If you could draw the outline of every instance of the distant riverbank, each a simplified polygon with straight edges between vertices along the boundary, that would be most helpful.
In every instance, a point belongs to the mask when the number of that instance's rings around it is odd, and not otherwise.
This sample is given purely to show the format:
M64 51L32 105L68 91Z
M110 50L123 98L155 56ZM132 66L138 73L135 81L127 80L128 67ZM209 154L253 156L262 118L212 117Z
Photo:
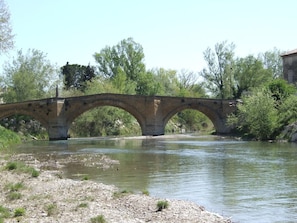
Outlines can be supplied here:
M82 181L68 179L64 179L61 170L62 164L52 163L36 160L33 155L24 155L20 154L6 158L3 154L0 158L0 175L1 179L0 188L1 192L0 202L2 206L0 208L0 223L2 218L6 218L4 222L15 222L19 220L21 222L94 222L127 222L131 223L142 222L209 222L224 223L232 221L217 214L208 212L203 207L191 202L179 200L162 200L143 194L136 194L125 191L119 191L115 186L98 183L82 178ZM38 176L33 177L29 174L16 169L8 170L7 165L12 161L18 163L24 163L33 169L38 171ZM104 168L112 166L115 161L110 159L102 154L101 165ZM167 203L168 207L158 212L157 205L159 201Z

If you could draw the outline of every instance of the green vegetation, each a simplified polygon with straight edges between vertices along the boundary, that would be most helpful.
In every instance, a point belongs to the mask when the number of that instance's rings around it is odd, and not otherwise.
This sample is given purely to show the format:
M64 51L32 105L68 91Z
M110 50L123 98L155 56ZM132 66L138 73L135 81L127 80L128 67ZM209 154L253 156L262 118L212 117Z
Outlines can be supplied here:
M145 195L149 196L149 191L148 190L144 190L143 189L142 194Z
M163 211L161 210L165 209L169 207L169 205L168 201L158 201L157 204L157 211Z
M17 183L13 184L11 183L7 183L9 184L5 185L4 189L8 190L10 192L7 195L7 199L11 201L14 200L20 199L22 196L22 194L18 192L25 186L21 183Z
M26 211L25 210L24 208L18 208L14 210L14 217L17 217L24 216Z
M85 176L81 179L84 181L89 180L89 176Z
M58 208L56 204L50 204L45 206L45 211L47 212L47 216L53 216L57 214L58 214Z
M20 183L14 183L16 184L8 183L6 186L5 184L5 189L6 189L12 192L18 191L24 187L23 183L19 182Z
M11 192L7 195L7 199L11 201L13 200L17 200L21 198L22 196L22 194L18 192Z
M5 217L6 218L9 218L10 216L10 212L8 208L4 207L1 205L0 206L0 223L4 222Z
M2 95L3 102L15 102L56 96L56 86L59 86L59 96L63 97L107 93L130 94L134 95L196 97L230 99L239 99L238 110L228 118L228 124L234 128L236 134L259 140L276 139L285 127L296 121L295 100L296 87L288 84L282 78L282 62L280 57L281 51L275 48L270 51L260 53L256 56L250 55L242 58L235 55L235 44L225 41L216 43L213 50L210 46L202 53L207 65L198 73L186 70L167 70L162 68L146 69L144 52L142 46L131 38L127 38L112 46L108 46L94 53L94 58L97 64L93 66L67 63L58 70L46 58L46 53L30 48L25 55L20 49L14 59L4 67L4 76L0 81L5 90ZM75 120L70 127L69 131L70 137L89 137L119 135L141 135L141 129L136 119L120 107L100 106L84 113ZM175 113L168 122L164 132L171 134L185 132L213 133L214 129L213 124L205 115L196 110L186 109ZM23 135L23 137L46 138L47 133L40 123L25 114L18 114L12 117L7 117L0 122L1 125ZM10 137L7 132L1 127L0 132L0 149L7 146L12 142L19 142L19 137ZM31 176L38 176L38 172L33 171Z
M242 103L238 103L238 111L228 117L228 124L236 128L240 134L248 138L252 138L258 140L273 140L279 138L279 137L286 126L297 121L297 96L295 95L296 89L282 80L274 80L260 88L253 89L249 94L242 97Z
M106 223L106 221L103 215L100 215L96 217L90 219L91 221L91 223Z
M1 151L1 150L8 149L8 148L10 145L17 144L21 142L21 139L19 135L14 132L7 129L1 126L0 127L0 153Z
M33 177L38 177L39 175L39 171L38 171L34 168L25 164L26 163L20 162L8 162L5 167L5 169L10 171L15 170L16 172L23 173L27 173L31 175Z
M78 208L84 208L88 207L88 204L86 203L80 203L78 206Z
M118 191L113 193L113 195L116 199L117 198L130 194L131 193L133 193L127 190L121 190L123 191Z

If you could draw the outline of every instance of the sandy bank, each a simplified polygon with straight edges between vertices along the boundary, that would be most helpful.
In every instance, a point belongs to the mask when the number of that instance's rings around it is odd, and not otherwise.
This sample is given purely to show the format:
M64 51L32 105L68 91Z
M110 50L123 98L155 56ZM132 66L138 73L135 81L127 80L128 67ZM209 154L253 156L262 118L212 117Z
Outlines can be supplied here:
M107 223L117 223L121 222L125 223L158 222L192 222L217 222L215 223L231 222L230 220L214 213L210 213L200 206L192 202L177 200L167 200L169 207L161 211L157 211L157 204L160 199L141 194L124 193L120 192L117 188L111 185L106 185L88 180L77 181L69 179L63 179L60 170L45 170L39 161L31 158L27 160L22 157L21 159L36 169L40 169L40 176L34 177L27 173L21 173L16 170L6 170L5 167L9 161L0 156L0 175L1 179L0 186L0 204L9 210L11 217L5 218L5 222L24 222L37 223L41 222L45 223L50 222L92 222L91 219L99 216L103 216ZM14 211L18 208L23 208L25 211L24 215L19 217L13 217ZM21 194L19 198L12 199L10 195L13 192ZM21 188L13 190L13 185L22 184ZM111 163L109 159L102 159L102 162L106 162ZM21 157L10 157L15 160ZM101 164L105 167L109 165Z

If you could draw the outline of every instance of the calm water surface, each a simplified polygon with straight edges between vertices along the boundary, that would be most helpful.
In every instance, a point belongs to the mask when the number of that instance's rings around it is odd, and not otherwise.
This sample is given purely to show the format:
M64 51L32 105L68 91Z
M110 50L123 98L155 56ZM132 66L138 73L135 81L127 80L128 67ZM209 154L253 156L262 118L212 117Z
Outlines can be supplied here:
M110 138L106 139L72 139L67 141L45 142L32 142L24 144L16 148L17 152L33 153L37 156L54 155L57 159L66 157L73 154L104 154L113 159L119 160L120 164L108 170L86 167L77 163L72 163L64 168L67 177L78 179L80 174L87 174L91 179L108 184L113 184L121 189L137 191L148 190L151 196L165 198L189 200L204 206L207 210L218 213L227 217L232 217L233 222L297 222L297 144L277 143L248 142L216 138L218 137L178 136L174 138L165 138L159 137L155 138L121 139Z

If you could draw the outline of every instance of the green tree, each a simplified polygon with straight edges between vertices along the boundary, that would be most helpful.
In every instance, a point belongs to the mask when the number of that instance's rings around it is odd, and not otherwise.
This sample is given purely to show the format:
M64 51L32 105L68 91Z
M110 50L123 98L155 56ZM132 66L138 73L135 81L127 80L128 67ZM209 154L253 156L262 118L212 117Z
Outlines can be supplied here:
M119 71L123 72L127 75L127 80L137 81L140 74L145 73L144 55L142 46L134 41L131 37L123 40L115 46L111 47L108 46L101 50L100 53L94 53L94 57L98 64L99 72L102 75L109 78L114 78L118 75Z
M272 97L270 92L264 89L256 90L250 95L243 97L243 103L238 104L238 110L236 114L233 114L228 117L228 124L236 128L244 134L259 140L265 140L273 138L275 131L278 127L278 112L275 107L275 103Z
M56 67L49 62L50 61L46 59L46 55L42 52L37 50L33 50L29 49L26 55L23 54L22 50L17 51L17 57L13 59L12 63L6 63L4 67L4 76L2 80L2 85L5 91L2 95L5 102L18 102L28 100L39 99L45 97L47 97L55 92L54 90L58 80L58 77Z
M296 89L294 85L290 84L288 84L288 82L283 79L278 78L276 79L269 81L271 82L266 83L266 86L272 94L272 96L276 102L277 106L283 102L286 98L295 93L296 93Z
M150 72L145 72L147 73L143 73L139 74L138 79L135 90L136 92L136 94L143 95L151 96L153 95L157 95L159 91L160 85L156 80L155 76L154 74Z
M198 83L198 75L192 71L182 70L177 74L178 78L178 82L179 92L176 92L175 96L190 97L205 97L206 93L203 87L203 85Z
M233 75L232 70L234 58L234 52L235 46L233 43L229 43L226 41L216 44L214 51L210 48L208 48L203 52L204 58L207 64L207 68L204 68L200 74L205 80L206 87L211 93L217 97L224 99L233 97L232 87L233 85Z
M279 115L278 118L279 116L280 131L286 126L292 123L297 121L297 96L293 94L291 94L291 95L287 97L279 107L279 112L278 110Z
M84 92L86 88L86 82L91 80L96 76L95 72L95 68L89 65L87 66L75 64L69 64L68 62L62 67L61 68L61 73L63 76L64 84L64 88L67 90L72 89L76 89Z
M157 92L158 95L167 96L172 96L177 95L177 94L179 91L179 83L178 79L177 72L176 70L168 70L161 68L157 69L152 69L147 72L152 72L155 78L155 83L157 83L158 93Z
M263 52L265 53L260 53L258 56L259 60L261 60L264 66L264 68L270 70L272 74L273 78L281 78L283 75L283 67L282 60L280 56L281 55L281 51L279 49L275 48L272 49L274 50Z
M4 0L0 0L0 54L4 52L4 53L13 48L14 44L14 36L12 33L12 29L10 23L10 13L8 8Z
M253 88L258 87L264 84L268 81L272 79L272 74L270 70L264 68L262 62L253 56L251 56L251 55L244 58L237 58L233 66L234 78L234 98L241 98L242 93L250 91Z

